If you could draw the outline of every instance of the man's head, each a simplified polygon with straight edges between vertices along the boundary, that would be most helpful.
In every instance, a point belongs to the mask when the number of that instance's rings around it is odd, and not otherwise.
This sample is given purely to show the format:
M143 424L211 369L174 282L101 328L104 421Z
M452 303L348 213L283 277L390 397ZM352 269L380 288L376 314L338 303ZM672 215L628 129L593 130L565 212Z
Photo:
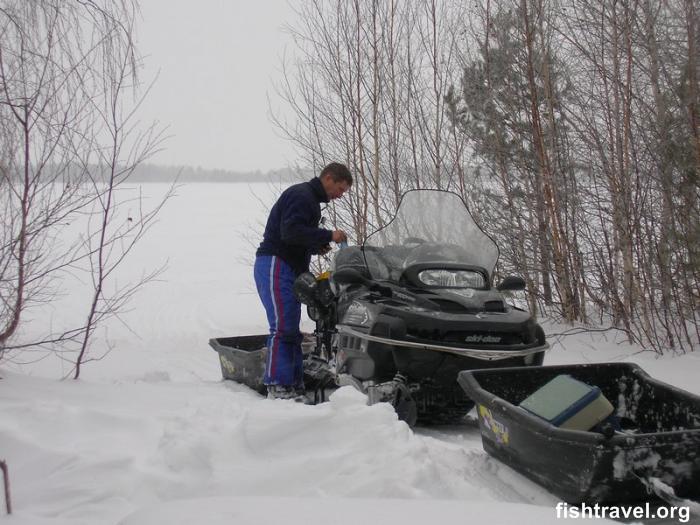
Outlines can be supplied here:
M332 163L324 167L319 176L321 182L329 200L340 198L349 189L353 182L352 176L349 170L345 165L338 163Z

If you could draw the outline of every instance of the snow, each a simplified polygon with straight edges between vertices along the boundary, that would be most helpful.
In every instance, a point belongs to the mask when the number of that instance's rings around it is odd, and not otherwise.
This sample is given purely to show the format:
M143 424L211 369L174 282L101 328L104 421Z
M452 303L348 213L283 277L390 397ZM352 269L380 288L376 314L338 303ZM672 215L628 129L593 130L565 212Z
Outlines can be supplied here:
M118 524L122 525L189 524L301 524L402 523L461 522L542 524L555 523L557 498L483 452L475 419L460 426L410 430L385 403L368 407L364 396L347 386L336 392L328 403L315 407L265 399L242 386L222 380L217 355L206 343L212 337L266 332L265 318L252 282L253 243L265 214L261 201L269 203L276 192L264 185L226 184L194 184L182 187L118 278L123 280L168 261L167 273L136 296L131 311L109 323L90 353L103 359L86 364L80 380L59 380L71 370L61 358L28 351L0 363L0 459L6 459L10 472L14 515L0 517L0 522L15 525ZM546 364L633 360L658 379L699 394L700 355L659 357L623 343L614 331L564 337L556 341ZM26 330L34 334L81 316L81 283L77 280L57 307L32 312L34 321ZM150 196L164 191L162 185L143 185ZM568 328L551 323L545 329L557 334Z

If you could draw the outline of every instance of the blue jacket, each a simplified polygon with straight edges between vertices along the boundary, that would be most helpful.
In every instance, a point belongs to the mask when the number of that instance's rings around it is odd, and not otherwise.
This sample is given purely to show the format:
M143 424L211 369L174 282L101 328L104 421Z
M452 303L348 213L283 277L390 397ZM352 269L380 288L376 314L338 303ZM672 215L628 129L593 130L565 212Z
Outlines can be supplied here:
M271 209L266 225L263 240L258 249L256 255L273 255L279 257L288 264L297 275L308 271L311 255L319 252L320 248L328 244L332 239L332 231L318 227L321 217L320 203L329 201L319 178L315 177L311 181L293 185L285 190Z

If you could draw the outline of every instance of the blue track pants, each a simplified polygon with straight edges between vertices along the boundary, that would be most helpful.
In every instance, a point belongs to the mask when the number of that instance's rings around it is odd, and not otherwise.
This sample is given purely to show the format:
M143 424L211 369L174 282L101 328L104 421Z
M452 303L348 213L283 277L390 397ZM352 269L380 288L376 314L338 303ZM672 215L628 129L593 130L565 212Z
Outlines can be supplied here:
M293 284L296 276L292 269L278 256L257 256L254 267L254 276L258 293L267 313L270 335L268 339L268 355L264 380L265 385L283 385L303 388L303 356L301 347L302 335L300 331L301 305L293 293Z

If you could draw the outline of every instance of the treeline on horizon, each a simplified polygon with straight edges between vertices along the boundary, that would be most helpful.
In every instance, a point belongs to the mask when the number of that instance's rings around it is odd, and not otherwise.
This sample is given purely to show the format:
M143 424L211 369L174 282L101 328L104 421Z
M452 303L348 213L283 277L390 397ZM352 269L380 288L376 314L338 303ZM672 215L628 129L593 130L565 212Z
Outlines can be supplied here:
M226 182L238 183L242 182L249 183L262 182L266 183L289 182L294 182L311 177L311 172L290 168L283 168L264 171L259 170L251 171L236 171L187 166L169 166L147 163L135 167L133 173L128 179L133 182L215 182L219 183Z
M312 177L311 171L297 168L282 168L265 171L260 170L250 171L237 171L187 166L171 166L145 163L126 167L118 166L121 170L119 177L123 180L132 183L198 183L289 183L308 179ZM46 164L41 169L53 182L63 185L70 185L88 182L108 182L111 172L105 165L92 164L86 165L73 164L63 165ZM8 171L4 172L4 177L14 180L21 181L24 174L20 171Z

